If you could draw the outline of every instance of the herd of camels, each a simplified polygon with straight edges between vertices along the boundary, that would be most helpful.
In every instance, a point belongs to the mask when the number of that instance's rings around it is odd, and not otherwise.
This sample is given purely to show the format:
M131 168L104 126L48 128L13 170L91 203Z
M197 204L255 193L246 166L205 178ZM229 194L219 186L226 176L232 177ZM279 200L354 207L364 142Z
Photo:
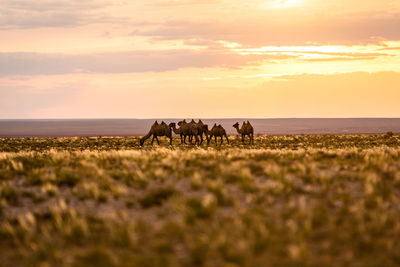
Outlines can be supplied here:
M154 136L151 142L152 146L155 139L159 145L158 137L165 136L170 139L170 145L172 145L172 132L180 136L181 140L181 144L187 144L186 139L188 136L189 143L192 144L194 137L195 141L194 145L195 144L201 145L203 142L203 135L204 133L208 146L213 136L215 139L215 144L217 144L217 137L221 138L220 144L222 145L224 136L229 145L229 139L224 128L220 125L217 126L216 123L209 131L207 123L206 125L200 120L196 123L192 118L192 122L186 122L186 120L183 120L178 123L179 128L176 127L176 123L171 123L168 125L163 121L159 124L157 121L152 125L150 130L147 135L143 136L140 140L140 144L142 147L144 143L149 137ZM250 140L249 144L254 144L254 130L252 126L249 121L242 123L241 129L237 121L233 126L241 136L243 145L245 140L245 136L248 136Z

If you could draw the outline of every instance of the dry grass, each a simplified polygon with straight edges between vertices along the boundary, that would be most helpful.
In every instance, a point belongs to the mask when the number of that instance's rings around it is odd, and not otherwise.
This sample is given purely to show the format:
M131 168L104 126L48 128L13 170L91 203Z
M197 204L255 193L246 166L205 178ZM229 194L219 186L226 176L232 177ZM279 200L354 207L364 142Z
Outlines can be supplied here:
M177 146L179 140L175 139L173 148L164 140L162 146L139 148L137 138L0 139L0 204L0 255L3 265L94 265L98 266L127 265L150 266L202 265L213 266L234 265L257 266L265 265L322 266L326 265L387 266L400 264L400 136L374 135L316 136L268 136L256 137L254 146L241 146L239 140L234 139L231 145L203 147Z

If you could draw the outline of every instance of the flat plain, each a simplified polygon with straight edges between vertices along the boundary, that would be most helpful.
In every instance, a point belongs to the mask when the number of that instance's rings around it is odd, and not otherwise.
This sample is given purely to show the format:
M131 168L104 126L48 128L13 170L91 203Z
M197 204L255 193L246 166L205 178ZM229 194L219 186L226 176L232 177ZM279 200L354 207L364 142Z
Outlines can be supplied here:
M179 145L180 140L175 137L173 146L169 146L167 140L162 138L161 145L139 147L138 137L0 138L0 266L85 266L89 265L104 266L347 266L394 266L400 264L400 135L389 134L363 135L305 135L257 136L253 145L242 145L239 139L231 135L231 144L203 146Z

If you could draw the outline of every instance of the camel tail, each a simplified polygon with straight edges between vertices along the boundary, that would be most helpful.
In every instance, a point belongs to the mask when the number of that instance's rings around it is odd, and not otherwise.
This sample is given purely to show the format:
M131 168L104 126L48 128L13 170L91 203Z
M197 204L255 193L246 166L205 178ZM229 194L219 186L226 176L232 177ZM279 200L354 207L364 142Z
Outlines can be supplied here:
M140 146L143 146L144 143L152 134L150 130L149 133L141 138L140 141Z

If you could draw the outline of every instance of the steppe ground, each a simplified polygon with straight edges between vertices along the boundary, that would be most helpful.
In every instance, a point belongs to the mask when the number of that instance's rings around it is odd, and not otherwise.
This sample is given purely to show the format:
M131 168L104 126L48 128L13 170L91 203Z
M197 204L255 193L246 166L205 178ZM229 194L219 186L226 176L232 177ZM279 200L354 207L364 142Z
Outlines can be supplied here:
M231 136L231 144L200 146L180 145L177 137L171 147L164 138L161 145L138 147L138 137L46 138L0 139L0 266L192 266L196 265L213 266L394 266L400 264L400 135L389 133L385 135L330 135L256 136L254 145L242 145L238 138Z

